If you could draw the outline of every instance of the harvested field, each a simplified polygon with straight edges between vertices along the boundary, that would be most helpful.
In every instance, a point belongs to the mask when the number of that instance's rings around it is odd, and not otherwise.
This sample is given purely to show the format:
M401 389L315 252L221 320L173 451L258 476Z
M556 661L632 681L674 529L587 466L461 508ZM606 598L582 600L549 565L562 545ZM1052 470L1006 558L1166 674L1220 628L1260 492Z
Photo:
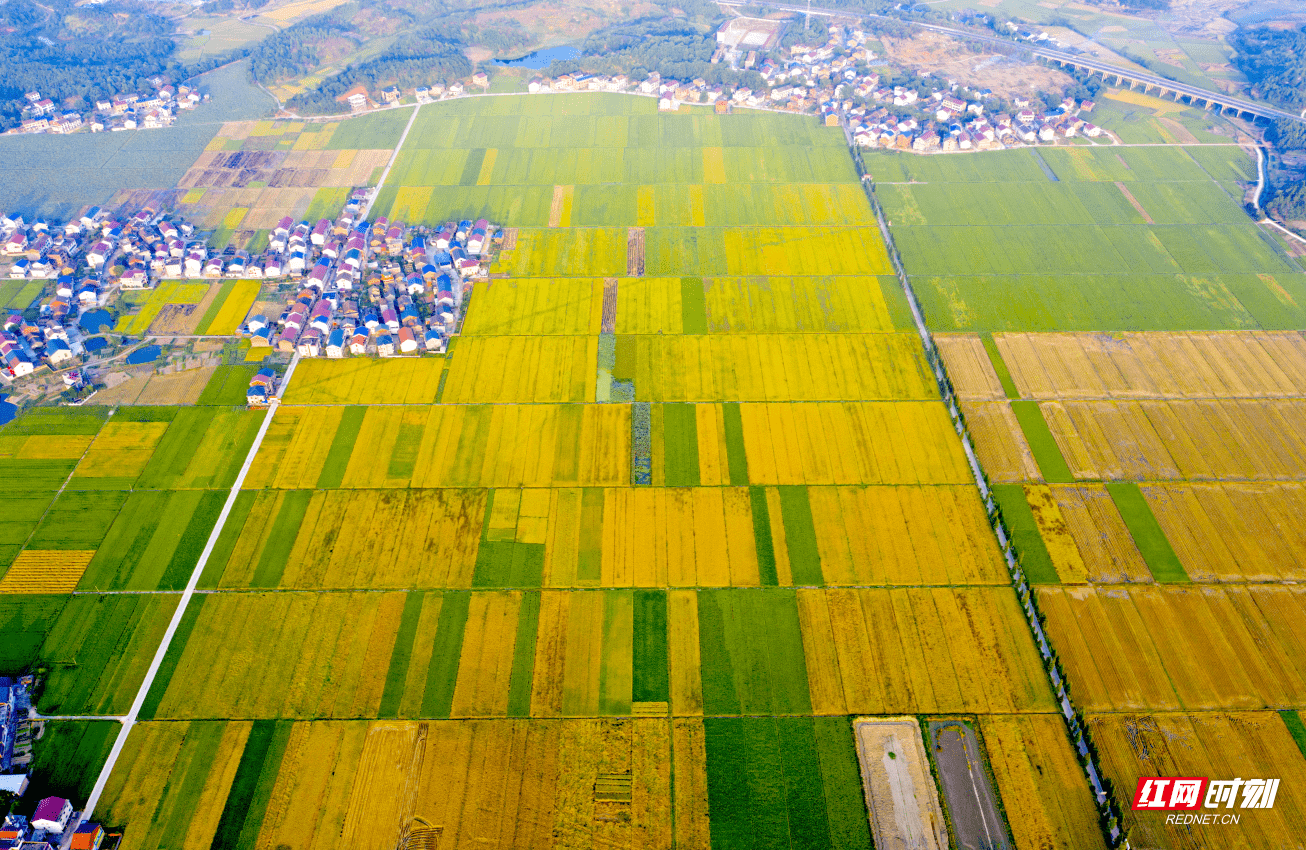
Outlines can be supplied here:
M926 726L953 833L961 846L990 848L994 850L1011 850L1012 846L1005 821L1000 812L985 755L972 728L963 722L930 720Z
M994 482L1015 482L1038 479L1040 471L1011 407L1006 401L964 402L960 405L979 460L986 475Z
M634 277L643 276L645 268L645 235L643 227L633 227L628 230L627 245L627 276Z
M853 722L858 755L875 847L885 850L946 850L949 846L945 822L917 721L912 718L890 719L873 719L859 718Z
M195 404L217 368L215 364L182 371L152 375L132 401L124 399L123 403L142 405L186 405Z
M1303 594L1297 586L1132 586L1116 588L1038 588L1039 604L1069 681L1075 684L1076 703L1088 711L1225 710L1300 704L1306 697L1306 670L1295 647L1303 640Z

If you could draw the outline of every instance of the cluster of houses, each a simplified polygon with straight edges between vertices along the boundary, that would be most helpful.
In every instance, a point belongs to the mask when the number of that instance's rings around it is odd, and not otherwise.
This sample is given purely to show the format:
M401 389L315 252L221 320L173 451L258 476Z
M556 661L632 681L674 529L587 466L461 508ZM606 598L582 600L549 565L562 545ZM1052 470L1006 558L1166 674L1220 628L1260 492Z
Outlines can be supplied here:
M308 357L374 354L384 356L445 350L450 336L456 331L469 278L483 273L482 258L491 246L502 241L502 231L486 220L449 222L439 228L409 227L382 217L373 222L354 220L359 208L351 201L334 222L325 218L313 225L284 218L275 230L269 243L285 246L307 269L295 298L275 317L253 314L244 327L253 347L266 346ZM251 385L250 402L256 402L261 388Z
M57 850L66 846L70 850L98 850L108 835L100 824L79 820L70 800L59 797L46 797L38 803L30 819L20 815L9 813L0 824L0 850Z
M58 797L48 797L38 803L31 818L8 813L0 824L0 850L19 848L26 850L52 850L66 845L74 850L98 850L106 833L99 824L77 822L71 801ZM32 759L31 694L35 681L30 674L18 678L0 677L0 790L21 798L26 793L29 783L26 769Z
M951 94L935 92L924 101L924 110L933 110L932 117L917 118L893 113L886 107L857 107L842 111L834 109L827 113L827 124L847 121L855 144L862 147L877 147L925 153L1000 149L1014 146L1053 142L1078 136L1099 137L1104 131L1081 116L1094 108L1091 101L1078 102L1068 96L1058 107L1048 110L1035 110L1026 103L1011 114L1004 112L987 117L982 103L965 101Z
M163 77L155 76L149 80L153 91L117 94L107 99L96 101L93 112L88 115L75 111L61 111L57 104L37 91L26 92L20 126L7 132L11 134L38 134L42 133L69 134L84 130L94 132L160 128L172 125L181 111L194 108L210 97L184 84L173 85Z

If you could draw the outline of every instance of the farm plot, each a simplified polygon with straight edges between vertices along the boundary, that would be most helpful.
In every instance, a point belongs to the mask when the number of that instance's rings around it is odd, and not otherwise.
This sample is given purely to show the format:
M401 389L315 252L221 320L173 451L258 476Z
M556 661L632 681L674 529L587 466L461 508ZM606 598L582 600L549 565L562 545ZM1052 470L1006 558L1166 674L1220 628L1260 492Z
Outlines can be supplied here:
M76 595L68 602L50 628L40 651L40 659L52 669L36 706L43 715L121 714L126 712L136 694L177 603L176 597L169 595L112 594L108 595Z
M904 334L731 334L723 335L642 336L617 339L616 374L633 377L636 401L868 401L884 399L933 399L938 395L916 336Z
M40 799L50 796L61 796L67 799L85 799L91 793L94 783L108 756L120 727L116 721L74 720L50 720L43 723L43 731L33 749L33 760L27 769L29 785L23 798L14 805L14 813L30 817Z
M1051 710L1053 697L1014 595L1004 588L970 588L938 588L797 590L796 595L811 696L812 714L995 713ZM705 707L709 690L709 651L715 652L704 639L703 652Z
M214 372L216 366L203 366L197 368L163 374L153 373L144 378L137 393L126 392L120 403L125 404L151 406L195 404ZM114 387L115 394L120 388ZM98 402L103 396L97 398Z
M253 280L239 280L224 284L219 294L211 303L201 317L193 332L204 335L229 335L234 334L249 312L261 289L261 282Z
M978 458L986 474L993 482L1010 482L1036 479L1040 477L1040 472L1020 425L1008 402L963 402L960 406Z
M6 566L12 562L37 526L55 497L55 490L30 492L26 491L9 491L5 493L8 510L6 517L0 523L0 565Z
M203 578L204 587L233 588L354 589L471 587L485 504L484 491L437 490L365 491L344 490L290 491L245 491L238 497ZM370 528L381 530L378 534L349 533L348 529Z
M704 720L707 767L708 805L712 846L719 847L814 847L849 848L870 846L870 833L865 804L859 792L858 770L849 721L844 718L717 718Z
M170 651L171 669L156 681L146 704L150 716L177 718L375 717L378 709L405 599L404 593L290 593L215 594L192 601L181 630ZM197 664L208 672L201 680L183 671L198 669Z
M1300 593L1292 586L1133 586L1125 588L1038 588L1039 603L1069 681L1074 684L1077 703L1090 711L1120 711L1234 709L1301 704L1306 695L1306 679L1296 651L1303 621Z
M714 332L867 332L911 329L911 319L902 290L895 277L874 279L845 276L816 278L805 277L713 278L704 281L707 330ZM637 332L624 329L619 322L618 332Z
M1076 478L1183 479L1299 479L1306 475L1306 406L1301 399L1238 400L1224 399L1207 401L1165 400L1134 402L1092 401L1047 402L1040 405L1056 442Z
M998 792L1008 807L1009 822L1017 847L1035 847L1074 850L1105 847L1099 829L1097 811L1081 768L1065 732L1064 722L1060 716L1047 714L982 716L979 721ZM1014 810L1013 801L1018 801L1019 809ZM1129 787L1118 783L1117 788Z
M1298 397L1306 395L1306 341L1299 333L1257 332L1208 333L1138 333L1115 336L1103 334L996 334L994 338L1021 396L1039 399L1070 398L1131 398Z
M75 589L95 551L63 550L44 550L28 549L18 554L0 580L0 593L35 594L67 593Z
M1280 779L1272 809L1234 810L1240 816L1238 823L1222 824L1218 832L1166 824L1164 817L1155 813L1124 810L1124 825L1138 842L1159 847L1214 848L1231 846L1266 848L1298 846L1306 824L1306 801L1301 790L1306 779L1306 763L1279 713L1270 711L1088 715L1088 725L1103 754L1103 770L1118 788L1135 788L1139 776L1198 776L1221 780L1236 777Z
M511 336L470 338L459 343L456 357L452 359L441 400L445 404L579 402L594 400L597 374L598 340L596 336L547 336L537 337Z
M973 489L962 487L704 487L696 488L611 488L603 490L557 489L546 497L548 525L538 538L544 545L542 573L545 586L715 587L773 585L1001 584L1006 580L997 550L981 536L988 525Z
M67 489L57 497L28 541L28 547L37 550L68 550L91 551L98 547L129 496L128 492L121 490L79 490Z
M646 232L646 269L650 275L665 276L689 273L703 276L842 275L874 276L893 274L893 269L881 240L864 238L865 230L860 228L807 226L803 225L764 230L757 228L686 228L664 227L648 228Z
M906 401L877 403L822 403L817 404L741 403L742 436L746 449L749 481L756 484L871 484L968 483L972 477L944 408L936 403Z
M445 362L444 358L402 358L390 359L356 358L337 360L309 358L296 369L295 379L284 400L288 404L428 404L434 401Z
M138 490L131 494L98 549L92 553L78 586L84 590L180 590L185 586L222 508L226 495L224 491L185 490L175 491Z
M157 847L160 841L173 841L184 847L206 847L225 839L218 832L220 825L239 834L223 816L228 800L250 802L250 793L259 778L257 771L250 783L245 753L258 749L262 736L252 734L252 724L247 721L198 721L140 724L135 727L104 790L102 816L109 822L125 824L121 848ZM266 807L266 796L260 802Z
M233 833L253 847L331 848L346 840L354 847L394 847L402 835L426 827L441 837L441 846L570 847L600 842L602 847L671 847L674 830L683 846L691 846L696 824L690 816L671 817L673 737L665 721L637 720L482 720L451 722L178 722L141 724L134 732L105 793L106 812L128 823L123 848L153 847L161 836L184 837L187 846L204 846ZM622 793L595 793L619 777ZM677 784L693 780L692 771L677 772Z
M931 322L942 330L1069 331L1080 330L1138 331L1252 329L1291 329L1301 324L1300 299L1306 291L1306 278L1299 274L1265 273L1252 274L1159 275L1155 274L1117 275L1083 274L1054 277L1033 274L1012 276L920 278L917 288Z
M478 286L468 310L462 330L463 336L520 334L532 336L599 333L594 307L601 304L602 281L581 279L544 279L522 280L492 279Z
M123 314L114 329L115 334L142 335L159 319L167 326L178 325L167 333L193 333L192 317L197 323L204 311L198 307L209 295L211 289L216 293L219 285L206 283L187 283L179 281L163 281L152 289L122 294L122 302L130 311Z
M136 482L137 488L160 489L228 489L234 481L257 432L262 423L263 413L241 409L211 407L178 408Z
M492 405L415 407L393 406L367 408L358 429L340 449L349 460L340 486L354 488L436 487L613 486L630 482L630 405L605 405ZM282 406L273 424L278 430L265 442L245 483L247 490L271 486L294 488L313 487L332 461L335 446L328 433L305 423L342 416L342 408L301 408ZM521 440L520 434L538 435L532 440ZM295 434L306 434L302 444Z
M946 825L918 724L914 718L860 719L854 721L857 750L865 796L876 847L898 849L942 850L949 846Z
M1297 483L1252 482L1213 484L1166 484L1142 485L1142 493L1188 575L1198 582L1233 582L1302 581L1306 576L1300 559L1306 544L1298 518L1306 511L1306 487Z
M109 422L99 433L79 463L73 475L73 486L86 489L102 487L108 489L132 485L145 469L170 422Z

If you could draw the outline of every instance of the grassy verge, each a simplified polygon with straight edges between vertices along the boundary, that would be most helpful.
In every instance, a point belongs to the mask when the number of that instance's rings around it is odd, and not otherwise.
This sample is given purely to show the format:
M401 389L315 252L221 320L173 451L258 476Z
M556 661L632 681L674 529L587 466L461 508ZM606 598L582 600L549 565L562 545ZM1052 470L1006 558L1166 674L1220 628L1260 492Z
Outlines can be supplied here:
M1022 486L1017 484L993 485L992 489L1000 507L1009 533L1016 548L1023 567L1030 581L1039 584L1059 584L1060 580L1034 518Z
M1147 503L1137 483L1130 481L1107 482L1106 487L1154 578L1159 582L1186 582L1191 581Z
M1031 400L1011 401L1011 406L1024 434L1044 480L1049 483L1074 483L1074 478L1050 430L1036 401Z

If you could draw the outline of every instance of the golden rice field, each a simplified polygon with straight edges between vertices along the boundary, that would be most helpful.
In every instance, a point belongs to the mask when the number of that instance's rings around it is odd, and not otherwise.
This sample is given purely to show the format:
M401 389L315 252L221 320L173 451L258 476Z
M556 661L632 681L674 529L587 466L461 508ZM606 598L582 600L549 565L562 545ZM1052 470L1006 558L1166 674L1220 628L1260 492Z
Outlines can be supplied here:
M591 492L578 488L498 490L487 523L485 490L267 490L248 494L249 512L239 511L226 527L231 543L219 547L209 568L217 588L267 586L267 560L276 552L275 585L287 589L471 588L479 539L543 545L542 587L754 587L761 584L752 504L748 487L704 487L697 488L613 487ZM996 547L985 545L986 518L974 489L966 486L810 487L816 553L793 549L802 558L818 557L824 585L837 586L937 585L1003 585L1008 579ZM778 585L796 585L779 492L763 487ZM344 530L369 526L388 529L386 542ZM298 527L278 526L277 517L302 510Z
M434 402L445 361L441 358L403 358L383 359L358 357L335 360L320 358L305 358L298 366L283 400L286 404L429 404Z
M1029 485L1024 489L1033 508L1036 499L1046 510L1033 509L1035 519L1061 581L1066 584L1090 582L1107 583L1152 582L1152 576L1112 498L1102 484L1053 485Z
M1055 439L1076 478L1157 480L1162 479L1298 479L1306 477L1306 399L1222 399L1218 400L1092 401L1045 402L1040 405Z
M102 815L105 821L126 825L121 848L157 848L165 843L189 849L211 846L252 725L247 721L196 721L137 724L104 791ZM200 780L191 800L169 794L170 784L184 777ZM180 830L171 827L174 820L189 824Z
M1082 399L1299 397L1306 395L1306 338L1295 332L1243 331L1235 332L1177 333L1154 332L1117 334L1085 333L997 333L994 338L1021 396L1039 399Z
M192 309L188 315L202 316L203 311L194 307L202 302L218 284L190 283L179 281L162 281L152 289L124 296L124 309L130 304L132 312L121 315L113 332L128 335L144 335L164 309L179 310L189 305Z
M1306 826L1306 764L1276 711L1232 711L1227 712L1089 715L1088 724L1103 754L1103 769L1119 789L1127 789L1131 795L1139 776L1189 776L1215 779L1250 778L1277 778L1281 780L1272 809L1235 810L1241 817L1237 826L1225 825L1207 828L1165 824L1165 818L1152 813L1137 813L1124 806L1125 827L1131 830L1131 841L1137 846L1225 849L1233 841L1248 847L1300 847Z
M440 847L568 848L605 847L707 847L707 813L693 803L706 797L701 721L587 719L583 720L487 720L414 722L318 721L293 723L284 737L284 750L268 782L266 814L250 846L312 850L340 847L388 850L414 825L433 824L441 830ZM165 837L180 847L207 847L213 840L243 744L251 734L248 721L141 723L133 733L105 796L105 811L128 826L121 845L126 849L157 846ZM210 773L198 795L198 806L183 834L166 835L169 821L186 823L167 781L191 775L198 760L210 754L232 768ZM596 800L596 776L630 775L630 803ZM677 806L672 816L672 763Z
M83 455L94 439L92 435L16 435L0 436L0 459L34 460L47 459L77 459Z
M73 473L75 478L135 477L143 471L168 426L169 422L110 422L102 427Z
M717 335L637 336L630 342L636 400L645 401L853 401L936 398L938 393L915 334L733 334ZM598 337L517 337L470 338L461 342L451 363L443 403L583 402L594 399L598 351Z
M613 486L630 483L630 405L550 405L398 406L368 407L351 453L343 485L350 488L441 487ZM281 406L244 484L245 489L315 487L330 452L341 408Z
M963 588L837 589L799 589L798 606L814 714L851 714L1002 713L1052 710L1054 704L1050 688L1014 595L1008 588Z
M179 664L181 670L205 669L204 677L175 677L155 716L181 718L303 717L318 718L376 717L405 598L403 592L318 594L284 592L265 594L215 594L206 598Z
M959 399L969 401L1006 399L1005 392L979 335L940 334L933 337L935 345L946 366L948 376Z
M889 280L887 286L898 287L896 280L854 276L826 277L768 277L742 278L707 278L704 288L709 330L716 332L862 332L891 331L896 329L880 280Z
M1040 471L1018 422L1008 402L1004 401L971 401L960 404L977 456L986 475L994 482L1014 482L1039 479Z
M956 484L974 481L949 417L940 403L907 401L878 403L742 403L740 407L750 480L757 484Z
M461 332L462 336L489 335L527 335L534 337L600 333L604 281L596 279L559 279L541 278L525 280L492 279L477 284L473 297L475 309L468 309ZM623 285L633 285L644 281L623 281Z
M1142 486L1143 494L1189 576L1197 582L1232 582L1301 581L1306 579L1306 567L1301 560L1306 548L1306 533L1300 519L1306 515L1306 485L1298 483L1246 482L1232 483L1151 484Z
M41 550L27 549L20 553L0 580L0 594L42 594L71 593L76 587L96 550L83 551L73 550Z
M1060 716L1051 714L982 716L980 724L998 793L1010 808L1016 800L1020 810L1008 819L1017 847L1080 850L1104 847L1092 796L1074 752L1064 734L1064 722Z
M310 494L270 489L246 495L252 502L243 520L233 519L226 528L235 538L207 568L220 578L217 587L244 588L257 583L265 558L276 558L280 587L291 589L331 588L388 589L427 587L470 588L486 502L485 491L451 490L408 490L386 491L317 490ZM275 523L283 510L296 511L296 501L307 501L299 528L284 529ZM384 529L384 534L376 535L356 531L369 528Z
M1298 650L1306 636L1306 598L1299 587L1288 585L1131 585L1119 587L1039 588L1037 594L1052 642L1056 646L1077 704L1085 711L1116 711L1249 709L1270 706L1301 705L1306 698L1306 666Z

